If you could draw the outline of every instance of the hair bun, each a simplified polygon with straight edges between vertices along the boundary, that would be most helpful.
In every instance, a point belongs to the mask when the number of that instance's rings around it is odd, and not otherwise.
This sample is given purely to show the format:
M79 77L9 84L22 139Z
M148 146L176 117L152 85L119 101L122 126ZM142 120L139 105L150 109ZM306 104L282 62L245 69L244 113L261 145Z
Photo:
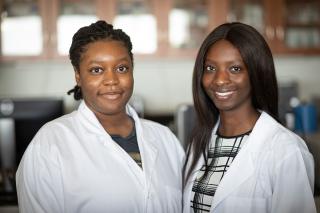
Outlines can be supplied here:
M100 29L111 31L109 30L113 30L113 25L108 23L107 22L103 20L98 20L100 21L96 21L98 22L91 24Z

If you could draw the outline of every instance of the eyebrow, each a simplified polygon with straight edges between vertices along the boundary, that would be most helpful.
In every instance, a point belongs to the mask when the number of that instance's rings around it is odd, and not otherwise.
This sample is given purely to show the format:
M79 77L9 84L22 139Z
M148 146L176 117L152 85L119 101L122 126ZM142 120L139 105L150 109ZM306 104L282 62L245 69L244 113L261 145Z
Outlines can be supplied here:
M244 61L240 58L235 60L224 61L224 62L229 63L239 63L244 64ZM209 59L205 59L204 61L204 65L206 63L218 63L216 61Z

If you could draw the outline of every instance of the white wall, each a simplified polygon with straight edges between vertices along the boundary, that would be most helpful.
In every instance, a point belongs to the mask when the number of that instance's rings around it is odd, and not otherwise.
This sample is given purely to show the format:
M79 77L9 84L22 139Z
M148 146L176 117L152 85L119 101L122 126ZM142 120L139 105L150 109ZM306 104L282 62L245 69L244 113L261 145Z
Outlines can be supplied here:
M153 60L147 59L135 60L134 77L135 75L135 87L134 94L141 96L145 101L145 108L147 113L159 114L172 113L180 103L192 103L191 83L193 64L193 60L169 59ZM65 93L75 85L73 70L68 61L64 62L51 62L8 62L0 64L0 97L39 97L44 96L63 97L66 102L67 109L72 109L75 104L71 96L67 96ZM320 96L320 57L300 57L276 57L275 61L278 78L280 82L294 80L298 81L300 90L299 92L300 96L303 100L309 101L311 97L315 95Z
M299 95L300 99L307 102L311 100L313 96L320 97L320 57L279 57L275 59L275 64L278 80L279 82L294 81L298 81L299 91Z

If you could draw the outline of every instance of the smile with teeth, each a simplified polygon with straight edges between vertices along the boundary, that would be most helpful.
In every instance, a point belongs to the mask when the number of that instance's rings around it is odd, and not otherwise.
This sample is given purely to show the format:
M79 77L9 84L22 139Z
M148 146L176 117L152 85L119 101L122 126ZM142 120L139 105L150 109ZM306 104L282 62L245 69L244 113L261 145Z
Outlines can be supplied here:
M233 91L229 91L227 92L215 92L216 96L220 98L227 98L234 93Z

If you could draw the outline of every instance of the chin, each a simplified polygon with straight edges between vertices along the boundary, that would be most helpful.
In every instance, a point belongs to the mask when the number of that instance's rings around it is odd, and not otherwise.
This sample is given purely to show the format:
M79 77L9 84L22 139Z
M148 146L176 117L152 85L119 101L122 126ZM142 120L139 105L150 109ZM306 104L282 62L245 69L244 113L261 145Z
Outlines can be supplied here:
M94 111L95 111L104 115L115 115L120 113L124 111L125 111L125 105L121 104L99 104L101 105L96 105L96 107L94 107Z
M113 115L118 114L122 112L125 112L125 106L121 107L112 107L104 108L100 111L104 114L109 115Z
M215 104L215 105L219 111L231 111L236 109L237 108L233 105L221 104Z

